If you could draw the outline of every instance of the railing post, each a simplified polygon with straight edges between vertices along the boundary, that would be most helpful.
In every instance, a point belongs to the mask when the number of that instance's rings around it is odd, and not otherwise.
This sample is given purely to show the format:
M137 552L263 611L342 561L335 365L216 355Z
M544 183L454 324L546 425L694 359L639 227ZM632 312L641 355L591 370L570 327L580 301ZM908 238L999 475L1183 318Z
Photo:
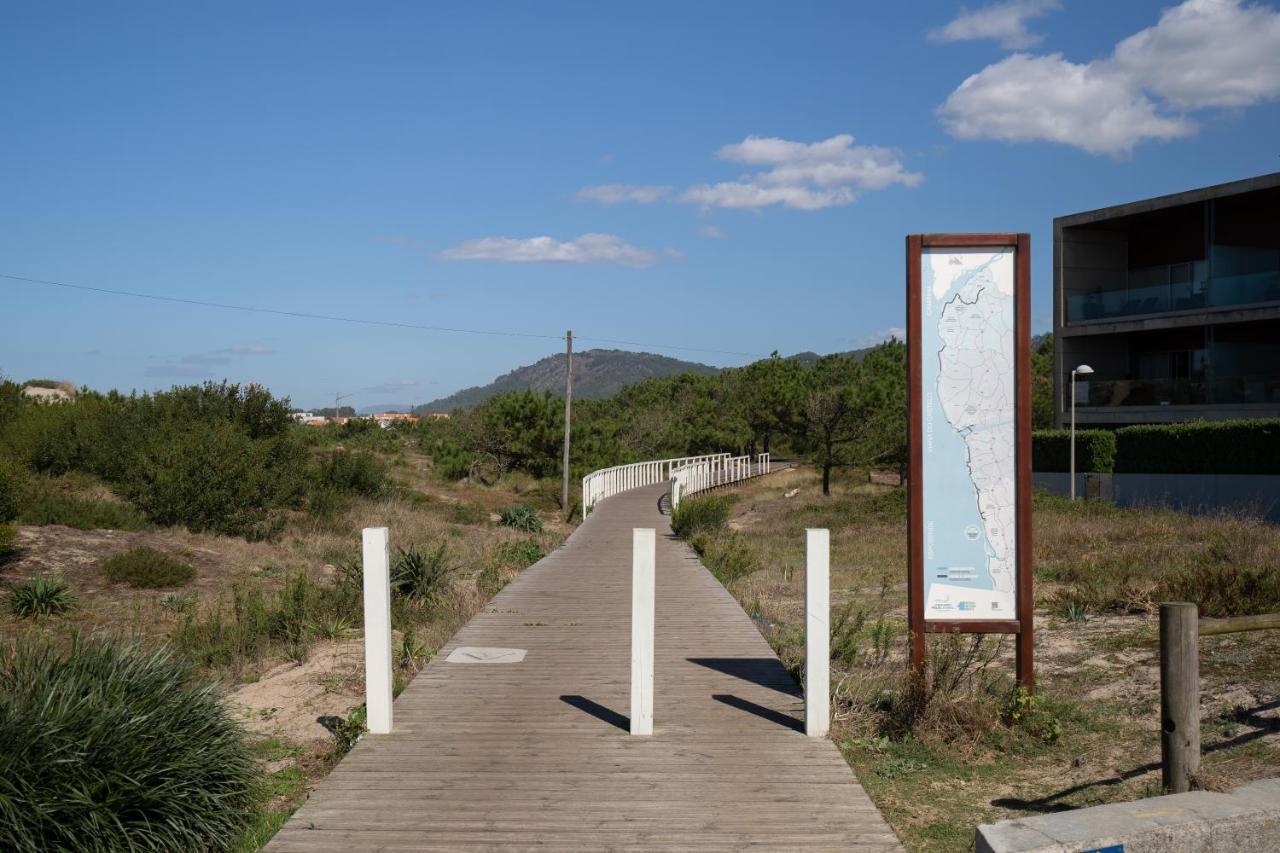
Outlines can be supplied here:
M367 728L372 734L389 734L392 729L392 663L389 572L389 528L364 528L362 545L365 660Z
M633 532L631 671L630 734L640 736L652 735L653 729L654 649L655 615L655 530L636 528Z
M806 529L806 658L805 681L805 731L809 737L823 737L828 735L830 720L829 554L829 531L825 529Z
M1187 792L1199 771L1200 757L1200 732L1198 654L1198 607L1193 602L1161 603L1159 613L1160 627L1162 786L1169 793Z

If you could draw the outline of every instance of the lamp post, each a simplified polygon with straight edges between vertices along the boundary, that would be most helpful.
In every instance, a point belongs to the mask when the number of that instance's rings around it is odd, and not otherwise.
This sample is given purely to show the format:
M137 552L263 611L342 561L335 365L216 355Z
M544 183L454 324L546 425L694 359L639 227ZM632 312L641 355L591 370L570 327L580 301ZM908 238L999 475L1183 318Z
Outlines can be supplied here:
M1074 502L1076 494L1075 436L1076 428L1076 375L1091 375L1094 371L1088 364L1082 364L1071 371L1071 423L1070 446L1070 499Z

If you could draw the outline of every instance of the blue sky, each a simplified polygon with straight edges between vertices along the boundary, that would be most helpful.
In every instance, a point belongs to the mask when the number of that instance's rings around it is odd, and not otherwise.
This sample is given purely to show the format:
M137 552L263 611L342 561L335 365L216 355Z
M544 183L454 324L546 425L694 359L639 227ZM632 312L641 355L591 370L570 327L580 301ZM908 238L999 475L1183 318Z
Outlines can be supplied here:
M9 3L0 19L0 274L199 300L433 326L575 336L694 348L633 347L726 366L754 353L843 350L868 343L904 325L903 235L923 231L1031 231L1036 331L1049 327L1053 216L1280 169L1280 15L1274 5L1228 0L1161 1L1011 0L995 3L784 3L81 4ZM427 401L556 351L557 340L373 327L153 302L1 279L0 371L14 378L56 377L99 388L148 389L211 378L261 382L302 405L322 405L341 390L357 405Z

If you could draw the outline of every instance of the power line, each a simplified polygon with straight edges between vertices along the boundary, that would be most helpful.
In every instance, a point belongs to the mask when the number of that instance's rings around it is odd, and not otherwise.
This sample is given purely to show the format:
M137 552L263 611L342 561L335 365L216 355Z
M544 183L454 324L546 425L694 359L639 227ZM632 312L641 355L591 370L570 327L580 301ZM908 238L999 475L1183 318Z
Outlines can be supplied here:
M525 332L434 326L396 321L346 317L335 315L248 306L76 284L0 273L0 278L21 282L62 288L72 290L128 297L177 304L306 319L374 326L449 333L552 340L563 340L565 336ZM675 345L648 343L580 336L578 340L584 340L621 345L759 358L764 356L751 353Z

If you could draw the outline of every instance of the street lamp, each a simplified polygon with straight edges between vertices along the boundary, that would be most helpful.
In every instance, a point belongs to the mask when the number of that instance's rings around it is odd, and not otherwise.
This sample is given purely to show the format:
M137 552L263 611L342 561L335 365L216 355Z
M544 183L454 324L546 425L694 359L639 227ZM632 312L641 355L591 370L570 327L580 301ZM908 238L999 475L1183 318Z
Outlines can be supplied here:
M1076 423L1076 376L1081 375L1090 375L1094 373L1093 367L1083 363L1071 371L1071 421L1070 444L1070 499L1074 502L1076 491L1075 441Z

